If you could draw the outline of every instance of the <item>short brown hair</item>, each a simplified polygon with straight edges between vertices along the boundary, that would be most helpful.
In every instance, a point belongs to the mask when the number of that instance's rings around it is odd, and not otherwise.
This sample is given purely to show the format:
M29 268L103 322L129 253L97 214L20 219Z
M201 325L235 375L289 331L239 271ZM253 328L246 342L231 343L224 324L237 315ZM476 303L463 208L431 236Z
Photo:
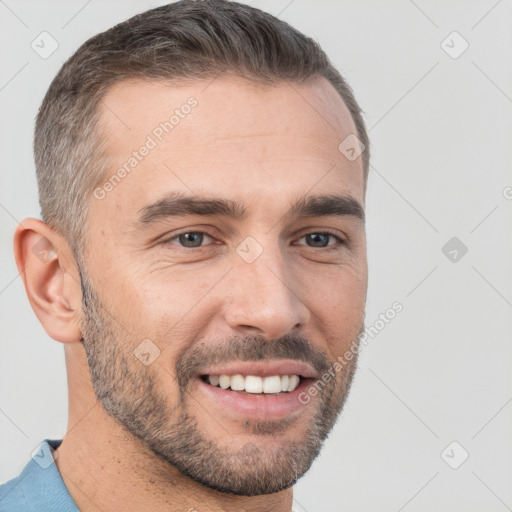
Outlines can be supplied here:
M365 149L362 155L363 170L366 181L369 165L369 141L360 108L355 99L351 89L317 43L278 18L250 6L225 0L182 0L137 15L89 39L65 62L48 89L37 117L35 129L34 150L42 219L66 238L76 255L80 254L86 233L87 204L93 189L107 171L108 155L96 129L99 106L109 87L118 82L129 79L170 80L194 80L229 72L254 81L272 84L281 81L301 82L318 75L327 78L343 99L353 118L359 139Z

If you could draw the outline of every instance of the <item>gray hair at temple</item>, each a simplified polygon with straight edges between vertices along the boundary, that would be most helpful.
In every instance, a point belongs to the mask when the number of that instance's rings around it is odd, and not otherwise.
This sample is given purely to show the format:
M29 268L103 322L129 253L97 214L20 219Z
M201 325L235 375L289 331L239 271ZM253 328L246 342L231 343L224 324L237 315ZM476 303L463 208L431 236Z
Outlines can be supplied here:
M229 74L270 85L283 81L298 83L319 76L325 77L336 89L352 115L357 131L357 136L365 149L361 157L365 182L368 174L370 153L368 137L360 108L349 86L316 42L277 18L256 8L225 0L182 0L141 13L89 39L65 62L49 87L37 116L34 141L34 151L42 219L65 238L77 257L81 256L87 236L87 205L94 188L103 178L109 167L107 142L98 129L99 107L108 89L118 82L130 79L154 80L177 83Z

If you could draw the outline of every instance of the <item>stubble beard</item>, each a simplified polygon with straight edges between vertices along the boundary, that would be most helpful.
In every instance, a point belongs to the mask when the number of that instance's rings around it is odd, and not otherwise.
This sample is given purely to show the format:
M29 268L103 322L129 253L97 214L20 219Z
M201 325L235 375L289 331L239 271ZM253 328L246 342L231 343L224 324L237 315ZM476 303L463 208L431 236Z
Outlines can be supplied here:
M197 420L191 415L189 405L194 402L189 390L197 365L243 358L249 360L280 359L288 358L312 361L320 375L332 366L331 362L305 339L294 335L271 341L258 337L237 338L225 342L221 349L208 352L207 345L195 344L178 358L175 370L180 399L173 405L161 390L160 381L152 366L143 366L131 352L138 343L121 330L102 305L82 269L82 300L83 308L82 339L90 371L91 381L97 398L108 414L147 447L160 459L197 482L211 489L235 495L252 496L275 493L293 485L310 467L335 423L347 398L357 365L357 351L338 377L330 380L308 407L317 407L300 441L286 440L286 434L294 420L266 421L244 421L244 431L255 439L236 449L229 447L235 445L236 436L229 437L229 430L222 431L227 438L221 443L199 427ZM206 418L213 423L216 418Z

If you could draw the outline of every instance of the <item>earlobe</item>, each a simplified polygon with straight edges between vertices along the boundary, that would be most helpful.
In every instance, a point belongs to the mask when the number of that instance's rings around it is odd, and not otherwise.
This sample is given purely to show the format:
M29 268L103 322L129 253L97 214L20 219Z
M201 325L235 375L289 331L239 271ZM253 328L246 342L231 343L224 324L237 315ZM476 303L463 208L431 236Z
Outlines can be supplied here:
M50 337L64 343L78 342L80 338L81 290L79 278L72 252L63 237L57 233L42 221L35 219L25 219L17 228L14 237L14 252L17 266L24 283L25 289L31 305L37 317Z

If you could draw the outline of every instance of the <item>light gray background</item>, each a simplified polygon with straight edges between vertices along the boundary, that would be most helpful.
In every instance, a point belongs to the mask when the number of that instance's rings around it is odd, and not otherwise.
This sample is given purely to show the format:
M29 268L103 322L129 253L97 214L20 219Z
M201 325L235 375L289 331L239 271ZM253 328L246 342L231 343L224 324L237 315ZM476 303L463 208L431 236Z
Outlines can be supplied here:
M371 325L397 300L405 307L365 348L347 406L312 470L296 487L296 510L315 511L512 511L512 345L512 199L512 172L512 5L505 0L455 1L283 1L249 2L278 16L318 40L351 84L365 112L374 150L367 198L370 281L366 324ZM12 235L19 219L39 214L31 146L34 117L48 85L65 59L87 38L140 11L164 3L145 1L26 1L0 0L0 237L0 482L16 476L42 438L58 438L64 435L67 415L67 388L62 345L48 338L29 306L12 254ZM59 49L45 60L31 49L31 41L46 30L58 41ZM470 44L468 50L454 60L440 45L455 30ZM454 235L468 247L468 253L454 263L440 250ZM461 48L462 41L451 35L445 44L452 53ZM470 457L457 469L450 468L462 455L465 449ZM459 444L442 459L441 453L453 440Z

